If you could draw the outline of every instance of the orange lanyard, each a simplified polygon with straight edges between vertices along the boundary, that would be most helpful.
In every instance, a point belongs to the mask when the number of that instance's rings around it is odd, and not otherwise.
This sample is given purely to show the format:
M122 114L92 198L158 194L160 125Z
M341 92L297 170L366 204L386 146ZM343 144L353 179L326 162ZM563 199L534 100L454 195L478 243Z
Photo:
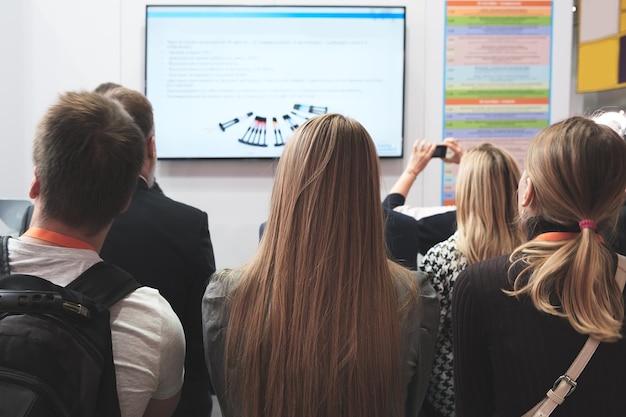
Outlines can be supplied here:
M86 249L96 251L94 247L88 243L82 240L48 230L36 227L31 227L22 235L45 241L59 246L78 249Z
M566 240L571 239L577 236L580 232L546 232L548 233L543 233L535 237L533 240L544 241L555 241ZM600 234L596 234L598 240L602 243L604 243L604 239Z

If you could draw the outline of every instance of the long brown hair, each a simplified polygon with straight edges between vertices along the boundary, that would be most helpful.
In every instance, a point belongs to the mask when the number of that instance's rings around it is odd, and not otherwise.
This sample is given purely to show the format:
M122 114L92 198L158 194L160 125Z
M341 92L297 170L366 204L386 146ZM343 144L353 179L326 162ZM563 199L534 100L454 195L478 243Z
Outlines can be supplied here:
M610 128L583 117L573 117L547 127L533 138L527 156L526 169L534 191L533 207L538 218L575 230L582 219L591 219L597 224L597 232L607 235L614 229L626 186L626 143ZM531 241L519 247L513 254L514 265L522 265L522 271L516 277L512 295L529 294L537 309L546 313L567 318L572 327L580 333L592 335L602 341L614 341L621 337L620 331L624 315L624 308L622 294L615 280L614 254L591 228L583 228L573 239L554 241Z
M460 164L456 186L457 222L458 226L457 247L470 264L490 258L510 253L525 240L518 221L517 190L520 174L520 170L514 158L503 149L491 144L485 143L473 148L466 152Z
M225 358L227 389L230 401L245 416L255 417L270 416L312 417L401 415L401 403L400 314L397 285L393 278L404 270L387 260L383 230L383 215L380 201L379 164L375 147L367 131L356 121L337 114L327 114L310 119L300 126L288 143L279 161L271 200L269 217L259 249L250 264L245 267L240 281L233 294L228 327Z

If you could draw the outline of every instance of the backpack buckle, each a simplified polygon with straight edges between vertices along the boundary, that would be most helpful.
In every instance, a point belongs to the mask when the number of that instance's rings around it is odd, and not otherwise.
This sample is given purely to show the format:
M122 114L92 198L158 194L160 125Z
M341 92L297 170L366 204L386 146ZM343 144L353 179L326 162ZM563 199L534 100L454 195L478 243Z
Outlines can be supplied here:
M84 306L81 304L71 302L63 300L63 308L64 308L72 312L80 315L86 318L90 318L90 314L89 309Z

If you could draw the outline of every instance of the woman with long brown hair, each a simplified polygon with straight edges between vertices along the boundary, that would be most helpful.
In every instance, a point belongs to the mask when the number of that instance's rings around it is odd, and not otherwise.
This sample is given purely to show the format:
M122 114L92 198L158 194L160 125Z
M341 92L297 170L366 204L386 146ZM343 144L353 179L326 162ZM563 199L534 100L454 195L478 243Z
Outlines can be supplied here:
M554 416L623 416L626 409L626 397L622 393L626 374L626 342L624 338L624 296L616 280L618 257L607 242L614 229L626 186L626 143L616 132L585 117L572 117L541 130L531 141L526 160L526 170L519 181L518 202L521 220L527 232L528 241L515 249L512 254L469 265L458 277L453 298L454 362L456 417L522 416L546 397L546 390L554 398L551 388L562 378L590 335L601 342L577 381L570 384L577 387L554 412Z
M373 141L361 124L339 114L327 114L310 119L300 126L288 143L278 163L267 224L257 253L249 263L237 269L220 271L212 277L203 301L203 320L206 358L214 388L225 416L264 417L417 416L423 399L431 366L438 319L438 304L433 291L424 280L424 275L408 271L387 259L383 229L383 215L380 200L379 161Z

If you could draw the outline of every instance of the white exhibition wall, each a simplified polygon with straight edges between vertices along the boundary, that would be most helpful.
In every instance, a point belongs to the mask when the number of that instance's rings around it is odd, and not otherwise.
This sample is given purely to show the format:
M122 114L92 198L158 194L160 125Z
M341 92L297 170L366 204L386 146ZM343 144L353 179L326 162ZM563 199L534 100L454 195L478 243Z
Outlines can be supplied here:
M59 93L69 90L91 90L103 81L117 82L143 92L144 60L145 0L55 0L2 1L3 10L0 16L0 52L3 58L0 73L2 92L0 96L0 123L3 133L0 139L0 198L27 198L29 185L32 178L31 143L37 121ZM276 162L265 160L199 160L195 161L159 161L156 178L166 194L175 199L207 211L218 268L234 267L250 258L258 244L258 226L266 218ZM327 0L327 5L398 5L407 7L405 103L405 158L416 138L423 138L440 141L442 136L445 5L444 0ZM572 33L572 0L554 0L553 58L551 101L551 121L559 120L569 115ZM408 199L409 204L433 206L441 203L441 162L435 159L418 179ZM149 4L283 4L296 5L317 4L309 0L271 1L153 0ZM381 162L383 173L383 193L390 188L404 166L403 159L386 159ZM158 148L158 125L156 129Z

